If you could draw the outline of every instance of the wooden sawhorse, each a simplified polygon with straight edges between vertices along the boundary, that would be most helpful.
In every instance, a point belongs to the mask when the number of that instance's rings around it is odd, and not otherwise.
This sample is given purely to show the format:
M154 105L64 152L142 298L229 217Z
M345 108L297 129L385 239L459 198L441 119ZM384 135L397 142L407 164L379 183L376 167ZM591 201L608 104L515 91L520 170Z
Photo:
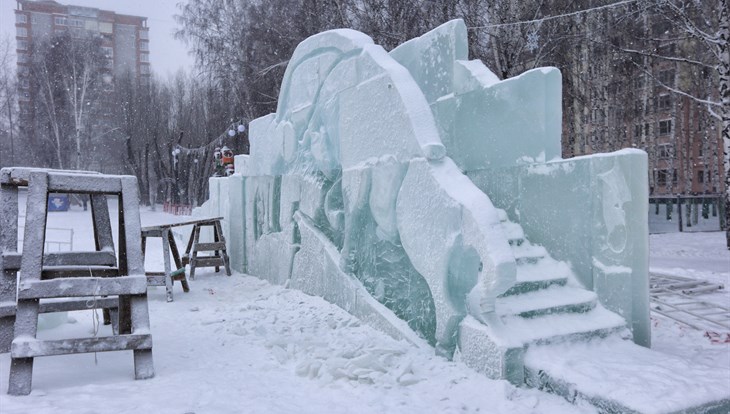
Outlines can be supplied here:
M0 265L3 275L1 291L7 293L10 286L15 287L14 280L8 280L7 276L20 272L17 287L17 299L12 336L8 393L12 395L28 395L31 390L34 357L93 352L133 350L135 379L143 379L153 377L152 343L147 302L147 288L140 246L140 221L136 178L132 176L115 176L67 171L20 168L0 169L0 206L9 208L0 215L3 226L0 236L3 246L11 249L2 253ZM116 295L118 306L118 331L110 336L49 340L37 339L38 314L42 311L41 300L55 298L71 298L62 306L55 307L53 311L72 309L82 301ZM91 198L96 251L44 254L44 243L48 211L47 204L49 194L55 192L89 194ZM28 192L24 238L22 255L15 250L17 224L17 187L28 186ZM109 193L119 198L119 257L116 263L106 197Z
M181 284L185 293L189 292L189 285L185 273L185 268L181 260L178 249L171 230L172 227L184 225L182 223L161 225L142 227L142 251L145 255L147 238L154 237L159 237L162 241L164 268L163 272L156 271L150 272L146 272L147 282L148 286L166 286L166 298L168 302L173 302L173 282L178 280ZM176 270L172 270L170 260L170 253L172 254Z
M220 271L220 266L224 266L228 276L231 276L230 263L227 253L225 238L222 231L221 224L222 217L198 220L186 224L193 224L193 226L183 260L183 265L190 263L190 279L194 281L195 273L196 267L215 267L216 272ZM212 227L214 242L199 243L201 227ZM202 256L198 256L198 252L213 251L214 255Z

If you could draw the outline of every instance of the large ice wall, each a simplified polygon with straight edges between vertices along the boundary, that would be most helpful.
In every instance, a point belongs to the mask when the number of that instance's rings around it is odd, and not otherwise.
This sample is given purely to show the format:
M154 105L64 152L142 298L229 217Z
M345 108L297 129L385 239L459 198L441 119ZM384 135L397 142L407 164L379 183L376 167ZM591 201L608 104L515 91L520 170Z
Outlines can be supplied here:
M604 305L625 317L639 342L648 343L645 224L635 217L645 217L645 179L636 185L631 174L646 173L645 155L632 152L578 160L560 161L560 75L556 68L538 69L502 82L479 61L468 61L466 27L456 19L388 53L362 33L344 29L321 33L303 41L291 57L283 80L276 112L250 122L251 155L236 156L236 175L210 179L210 199L195 214L222 216L233 268L325 298L392 335L419 345L428 342L446 357L459 350L459 357L495 377L521 379L523 345L494 311L500 296L515 285L518 261L505 228L508 219L523 224L526 236L542 243L560 259L569 261L585 287L596 289ZM573 191L573 197L556 197L557 191Z

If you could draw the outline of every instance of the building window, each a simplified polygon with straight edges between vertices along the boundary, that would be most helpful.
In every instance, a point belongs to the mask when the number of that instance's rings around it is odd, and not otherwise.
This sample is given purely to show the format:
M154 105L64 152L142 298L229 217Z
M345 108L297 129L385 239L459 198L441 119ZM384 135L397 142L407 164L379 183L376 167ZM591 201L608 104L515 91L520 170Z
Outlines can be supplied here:
M140 42L139 45L140 50L143 51L148 51L149 49L149 43L147 42Z
M657 185L660 186L666 186L667 182L667 177L668 171L666 170L658 170L656 176Z
M78 27L82 28L86 26L85 25L84 20L78 19L69 19L68 21L68 25L74 27Z
M54 18L54 24L60 26L64 26L68 25L68 21L66 17L62 17L58 16Z
M149 38L149 34L148 30L140 30L139 35L141 40L148 40Z
M634 137L638 139L639 138L641 138L642 134L642 125L640 124L636 124L638 125L635 125L634 133ZM644 134L647 135L649 134L649 125L650 124L647 123L643 124Z
M28 61L28 55L25 53L18 53L17 56L17 62L20 63L27 63Z
M657 107L659 111L666 111L671 109L671 105L672 103L671 99L671 95L667 94L662 94L664 95L659 95L657 99Z
M111 59L112 59L114 55L114 51L112 47L108 47L105 46L101 47L103 53L106 58Z
M148 65L141 65L140 68L140 73L143 75L149 75L150 73L150 66Z
M675 72L672 68L668 70L663 70L658 73L658 77L656 78L660 81L659 82L665 85L672 85L674 84Z
M28 50L28 41L26 40L17 40L17 49L20 50Z
M145 53L141 53L143 54L140 54L140 61L145 63L149 62L149 54Z
M665 120L663 121L659 121L659 135L667 135L671 133L672 129L672 120Z
M19 27L17 28L16 29L16 33L17 37L28 37L27 28L23 27Z
M673 157L674 149L672 144L660 144L658 147L658 153L659 151L658 158L661 159L668 159Z
M17 15L16 13L16 23L22 24L26 24L27 22L27 15L18 13Z
M697 173L697 182L701 184L702 183L704 183L705 173L704 175L704 170L698 170Z
M678 180L678 178L677 169L674 169L673 172L672 180L673 184L677 184Z
M113 33L113 24L109 22L99 22L99 23L98 27L100 32L103 33L109 34Z

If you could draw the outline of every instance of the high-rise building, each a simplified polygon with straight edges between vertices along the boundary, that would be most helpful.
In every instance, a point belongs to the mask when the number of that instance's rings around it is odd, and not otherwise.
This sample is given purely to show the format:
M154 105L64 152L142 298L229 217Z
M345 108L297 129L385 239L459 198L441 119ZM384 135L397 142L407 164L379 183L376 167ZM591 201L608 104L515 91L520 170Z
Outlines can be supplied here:
M128 71L143 81L150 77L149 48L149 30L146 17L118 14L112 11L71 5L64 5L52 0L17 0L17 9L15 9L17 50L19 73L28 61L28 53L32 42L37 39L49 38L54 34L68 32L73 36L81 37L89 34L98 35L102 40L102 47L108 60L108 67L116 76Z

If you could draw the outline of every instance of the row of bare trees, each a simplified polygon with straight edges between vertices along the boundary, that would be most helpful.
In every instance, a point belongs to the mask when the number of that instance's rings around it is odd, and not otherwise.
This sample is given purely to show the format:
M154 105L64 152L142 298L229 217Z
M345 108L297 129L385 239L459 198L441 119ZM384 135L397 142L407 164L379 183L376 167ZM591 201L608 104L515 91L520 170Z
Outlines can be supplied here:
M287 60L300 40L324 30L345 27L361 30L388 50L453 18L463 18L468 27L470 58L481 59L502 79L539 66L557 66L563 73L564 156L634 147L646 150L650 155L651 185L672 193L697 191L704 192L721 191L720 179L730 179L727 147L730 142L730 82L728 0L588 0L542 0L530 2L511 0L270 0L188 0L180 5L177 36L187 42L198 63L194 74L163 81L153 78L146 86L118 75L109 84L102 71L86 70L96 65L96 52L75 56L77 49L72 43L37 49L38 59L33 60L28 92L37 94L34 123L27 125L46 165L72 167L107 163L102 154L112 154L125 170L139 176L147 202L157 196L191 203L203 201L204 181L210 165L210 148L193 151L183 149L203 146L214 140L233 119L250 120L274 111ZM0 77L0 135L20 134L17 117L12 118L13 79ZM697 153L709 167L700 177L696 173ZM730 214L730 185L725 184L726 214ZM117 143L113 151L94 151L101 144ZM4 138L0 163L6 163L7 142ZM95 49L92 38L81 49Z
M201 77L195 77L181 72L168 79L151 78L145 81L132 73L113 74L98 37L72 37L67 34L60 34L49 38L41 38L29 45L27 63L17 74L11 52L12 43L6 40L0 44L0 166L21 165L94 170L112 173L130 173L138 176L142 201L147 204L166 201L183 204L197 205L206 199L207 181L213 168L213 148L218 145L242 145L226 135L221 136L232 120L241 118L227 101L228 95Z

